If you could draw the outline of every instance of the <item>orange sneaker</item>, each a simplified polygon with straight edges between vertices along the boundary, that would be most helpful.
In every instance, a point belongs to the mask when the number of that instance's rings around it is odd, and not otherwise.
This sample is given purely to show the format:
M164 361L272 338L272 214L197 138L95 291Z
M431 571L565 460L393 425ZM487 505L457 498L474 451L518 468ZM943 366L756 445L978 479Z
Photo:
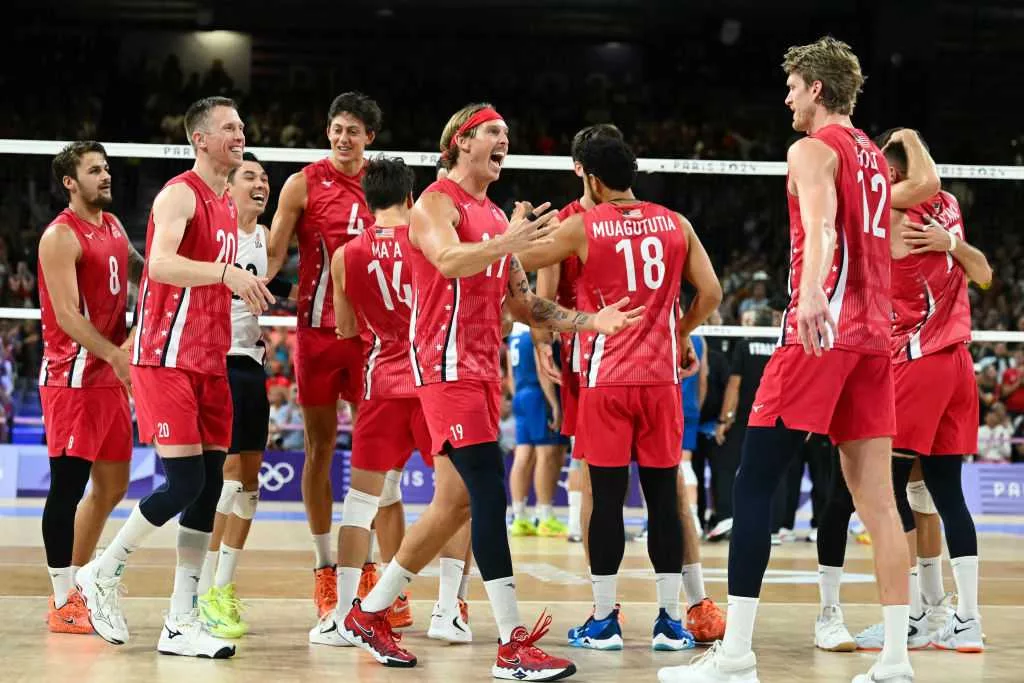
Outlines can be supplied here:
M50 631L56 633L83 634L92 634L94 630L91 625L87 608L83 597L76 589L72 589L68 594L66 603L61 608L55 608L55 599L52 595L49 602L49 610L47 622Z
M708 644L723 638L725 633L726 623L725 616L720 608L710 598L706 598L687 609L686 627L692 634L697 643Z
M323 618L327 613L336 608L338 600L337 593L337 578L336 567L332 565L314 570L315 583L314 600L319 618Z
M392 629L408 628L412 626L414 622L409 603L409 593L407 591L396 597L388 613L388 620Z
M357 596L360 600L364 600L377 583L378 577L375 564L371 563L365 563L362 568L362 572L357 590Z
M462 598L458 599L458 604L461 616L463 621L467 624L469 623L469 610L468 605Z

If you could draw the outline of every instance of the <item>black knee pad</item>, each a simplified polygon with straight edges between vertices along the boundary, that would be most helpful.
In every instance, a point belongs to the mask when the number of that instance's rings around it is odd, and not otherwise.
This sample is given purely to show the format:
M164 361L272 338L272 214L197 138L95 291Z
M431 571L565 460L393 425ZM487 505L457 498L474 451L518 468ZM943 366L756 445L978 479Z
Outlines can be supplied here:
M194 502L203 490L206 476L202 455L185 457L161 459L166 478L165 482L156 490L140 502L139 508L144 517L155 526L162 526Z
M639 476L648 508L648 554L656 573L678 573L682 571L683 552L682 525L678 507L678 499L676 486L677 468L659 468L639 467Z
M48 567L59 568L68 567L71 563L74 539L74 523L77 506L81 500L90 475L91 462L81 458L62 455L49 460L51 479L42 517L42 532Z
M202 456L205 474L205 482L203 488L193 502L183 510L180 520L182 526L202 532L212 532L216 510L216 506L222 492L223 482L223 468L226 457L226 452L220 451L205 451Z
M913 466L914 459L894 456L892 460L892 470L894 493L897 506L902 523L904 532L908 533L915 530L916 526L912 508L910 506L907 494L907 486Z
M463 480L469 493L471 512L471 527L473 551L482 577L485 581L512 576L512 566L505 524L505 515L507 500L504 483L505 471L502 451L497 441L450 449L449 458Z

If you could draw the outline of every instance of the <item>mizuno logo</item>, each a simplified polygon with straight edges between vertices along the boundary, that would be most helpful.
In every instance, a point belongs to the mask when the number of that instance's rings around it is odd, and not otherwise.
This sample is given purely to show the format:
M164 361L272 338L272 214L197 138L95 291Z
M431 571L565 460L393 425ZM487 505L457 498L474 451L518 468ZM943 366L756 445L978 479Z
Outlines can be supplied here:
M760 411L764 406L766 404L760 403L762 404L756 404L752 405L752 409L755 413Z
M332 186L334 181L330 180L322 180L321 182L324 187L328 188Z
M182 635L182 632L178 631L173 631L168 627L165 624L165 629L166 629L168 633L168 637L171 639Z

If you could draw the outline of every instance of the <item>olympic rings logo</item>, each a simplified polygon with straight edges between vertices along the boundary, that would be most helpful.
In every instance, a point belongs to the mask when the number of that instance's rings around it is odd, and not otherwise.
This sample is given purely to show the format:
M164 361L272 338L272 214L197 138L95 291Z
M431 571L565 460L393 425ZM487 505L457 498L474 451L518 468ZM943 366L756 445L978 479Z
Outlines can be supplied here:
M271 492L276 492L280 490L288 483L294 479L295 473L293 466L285 461L274 465L264 462L261 465L258 477L260 487Z

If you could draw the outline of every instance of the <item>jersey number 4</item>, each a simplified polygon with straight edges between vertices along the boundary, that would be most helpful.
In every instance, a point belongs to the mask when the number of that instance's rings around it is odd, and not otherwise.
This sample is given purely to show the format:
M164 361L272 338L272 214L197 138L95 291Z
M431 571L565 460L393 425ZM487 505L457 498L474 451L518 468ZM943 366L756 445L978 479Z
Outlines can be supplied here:
M653 236L648 236L641 241L639 247L640 255L643 262L643 280L646 287L651 290L659 289L664 281L666 270L664 259L664 248L660 238ZM616 243L615 248L616 253L623 253L625 263L628 291L636 292L638 288L635 258L632 240L624 239Z
M382 267L379 260L372 260L367 267L368 274L375 274L384 304L387 310L391 311L395 310L395 305L391 295L392 288L398 301L411 308L411 285L401 283L402 261L395 260L392 271L391 288L390 290Z

